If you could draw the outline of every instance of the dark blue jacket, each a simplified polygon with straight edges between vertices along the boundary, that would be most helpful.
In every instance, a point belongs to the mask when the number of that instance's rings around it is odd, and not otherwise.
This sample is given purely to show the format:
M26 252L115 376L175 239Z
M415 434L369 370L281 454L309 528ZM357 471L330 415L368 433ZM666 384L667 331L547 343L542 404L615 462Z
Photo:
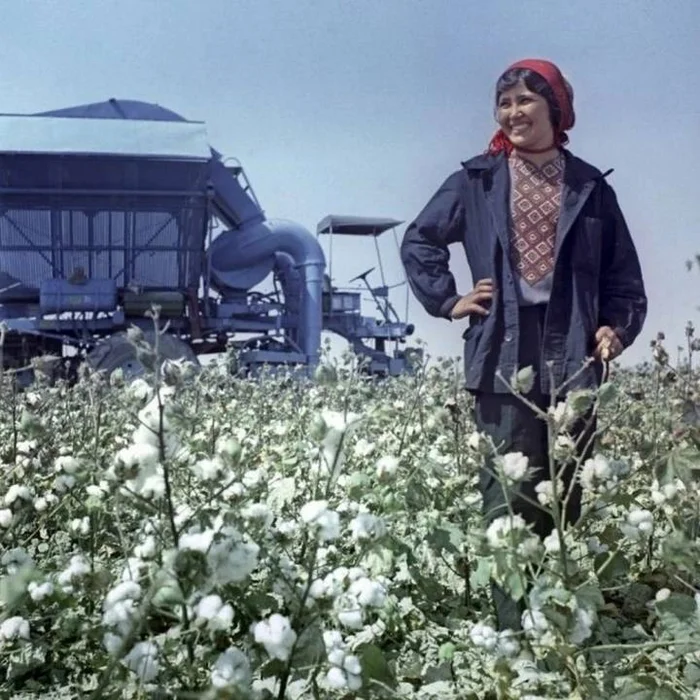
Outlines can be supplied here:
M504 393L508 390L496 376L497 369L508 380L518 368L519 316L518 290L508 253L510 230L510 178L506 155L480 155L461 164L463 168L449 176L415 220L408 226L401 245L401 256L413 293L429 314L450 319L450 311L458 299L457 286L462 294L470 289L470 281L461 279L458 286L449 268L449 244L462 242L474 282L484 278L493 278L496 289L488 317L472 317L464 336L464 365L467 389ZM625 348L638 336L646 316L647 302L638 255L613 190L599 170L564 150L566 162L551 295L546 314L540 367L551 365L556 387L578 375L566 388L594 387L600 380L601 366L596 362L581 373L585 358L593 354L595 333L601 325L614 328ZM540 372L543 392L549 393L548 371Z

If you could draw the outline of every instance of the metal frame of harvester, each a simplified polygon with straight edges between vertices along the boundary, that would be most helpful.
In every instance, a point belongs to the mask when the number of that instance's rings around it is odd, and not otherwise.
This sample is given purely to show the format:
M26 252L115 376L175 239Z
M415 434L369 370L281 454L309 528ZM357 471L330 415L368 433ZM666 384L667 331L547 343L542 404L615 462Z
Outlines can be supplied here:
M351 281L363 280L382 318L362 316L362 290L333 287L319 236L349 235L375 238L402 223L394 220L330 215L318 224L316 237L296 222L267 219L241 164L232 165L208 145L204 123L190 121L157 105L134 101L112 100L34 115L0 115L0 318L6 329L2 358L4 368L21 367L40 354L69 355L108 373L119 368L131 377L144 371L135 349L125 336L128 326L153 327L147 313L155 304L169 331L158 340L162 358L198 360L198 356L238 348L241 370L252 374L264 366L300 366L312 370L319 361L322 331L332 332L346 339L373 375L394 376L411 370L412 358L421 351L404 348L413 326L401 320L391 304L377 246L382 285L372 288L367 279L371 269ZM254 289L272 276L275 290L268 294Z

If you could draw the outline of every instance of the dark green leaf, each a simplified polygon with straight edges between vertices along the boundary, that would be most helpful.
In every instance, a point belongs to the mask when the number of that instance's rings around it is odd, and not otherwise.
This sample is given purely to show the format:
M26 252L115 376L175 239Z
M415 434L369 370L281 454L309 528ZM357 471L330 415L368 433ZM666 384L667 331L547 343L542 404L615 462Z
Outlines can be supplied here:
M671 450L668 455L666 462L661 464L657 470L656 476L662 485L680 479L686 484L690 482L695 472L700 471L700 452L696 447L680 446Z
M524 586L524 575L518 571L509 573L506 579L505 586L506 589L514 600L520 600L524 597L526 592Z
M592 391L588 390L578 390L570 393L567 399L567 402L570 406L575 416L579 417L582 416L592 407L594 399L594 395Z
M604 606L605 602L602 594L599 588L593 584L586 584L586 585L578 589L576 593L576 598L580 606L587 609L596 611Z
M359 653L362 669L362 675L364 683L370 688L372 685L372 681L377 681L383 685L390 687L394 687L396 682L392 672L380 648L372 644L369 644L362 647Z
M294 659L294 666L299 667L310 668L321 662L326 657L326 651L320 626L315 623L306 627L300 634L295 648Z
M461 546L463 539L463 535L459 528L453 525L447 525L434 529L428 536L428 541L438 553L444 550L457 554L461 552Z
M617 398L618 391L614 383L607 382L602 384L598 390L598 403L601 408L609 405Z
M626 576L629 570L629 563L620 551L602 553L597 555L594 562L596 571L599 579L601 583L608 584Z
M648 676L629 677L617 695L617 700L683 700L682 696L677 693L669 686L659 682L655 678Z
M696 608L696 604L694 598L688 595L676 593L672 593L669 597L662 601L657 602L656 605L660 613L671 614L680 619L685 620L694 618Z
M685 682L694 687L700 686L700 664L694 662L690 662L685 668L684 673Z

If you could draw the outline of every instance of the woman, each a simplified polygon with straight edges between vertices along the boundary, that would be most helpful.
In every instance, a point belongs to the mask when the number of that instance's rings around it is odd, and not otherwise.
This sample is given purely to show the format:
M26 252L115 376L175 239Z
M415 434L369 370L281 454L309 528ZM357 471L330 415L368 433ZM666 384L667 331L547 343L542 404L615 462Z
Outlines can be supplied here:
M521 486L521 493L536 501L535 484L549 479L547 426L506 385L518 368L533 367L536 379L526 398L543 410L570 389L597 387L601 379L602 362L614 359L637 338L646 317L647 301L637 253L614 192L601 172L563 147L569 142L566 132L574 126L573 92L556 65L544 60L526 60L513 64L497 81L495 111L499 128L485 153L462 163L462 168L448 177L413 223L408 226L402 244L402 259L414 294L430 315L453 320L469 318L464 345L466 388L474 394L476 427L491 437L502 453L523 452L536 474ZM480 483L487 520L507 513L502 489L493 476L492 459L483 468ZM475 285L467 294L461 293L449 268L449 244L462 243ZM553 519L520 497L511 503L542 538L552 532ZM496 589L494 595L500 628L519 626L517 607ZM580 515L580 489L573 485L566 515L571 522ZM571 429L585 458L590 442L581 422ZM562 475L570 483L571 473Z

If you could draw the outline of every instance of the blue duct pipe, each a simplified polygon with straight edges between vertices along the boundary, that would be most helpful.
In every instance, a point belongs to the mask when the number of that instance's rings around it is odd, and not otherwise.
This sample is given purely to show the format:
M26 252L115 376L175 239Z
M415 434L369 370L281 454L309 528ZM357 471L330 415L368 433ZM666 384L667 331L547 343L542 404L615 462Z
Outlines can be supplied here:
M286 255L293 261L293 268L301 277L302 283L299 288L299 321L297 342L307 357L308 365L316 366L320 358L322 323L322 305L323 275L326 263L322 248L314 236L306 229L295 222L284 220L268 220L254 223L242 229L224 232L214 240L208 252L212 266L212 286L223 291L226 286L227 274L243 269L258 266L268 260L283 262ZM294 295L293 284L284 291Z

